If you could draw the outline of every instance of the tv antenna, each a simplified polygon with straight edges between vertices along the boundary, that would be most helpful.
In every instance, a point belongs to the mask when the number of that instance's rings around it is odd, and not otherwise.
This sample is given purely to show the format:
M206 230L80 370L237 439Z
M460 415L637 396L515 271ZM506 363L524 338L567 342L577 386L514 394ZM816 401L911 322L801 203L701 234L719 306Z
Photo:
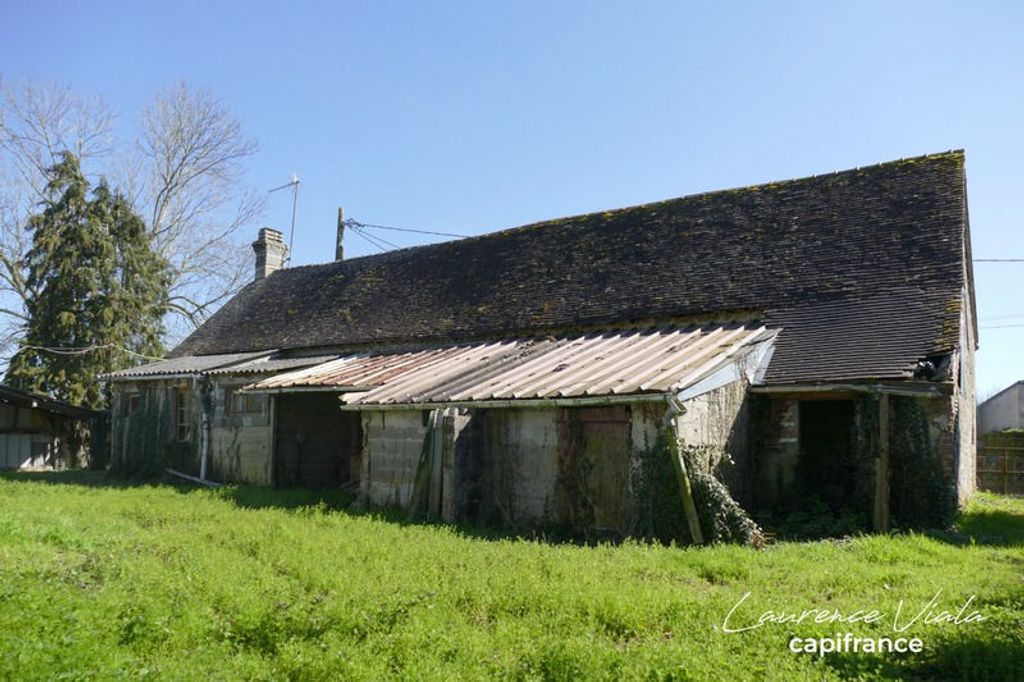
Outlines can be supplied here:
M285 261L286 264L291 261L294 236L297 204L297 199L300 181L296 173L293 172L289 182L281 186L270 189L267 193L272 193L286 189L291 188L293 196L293 203L287 255Z

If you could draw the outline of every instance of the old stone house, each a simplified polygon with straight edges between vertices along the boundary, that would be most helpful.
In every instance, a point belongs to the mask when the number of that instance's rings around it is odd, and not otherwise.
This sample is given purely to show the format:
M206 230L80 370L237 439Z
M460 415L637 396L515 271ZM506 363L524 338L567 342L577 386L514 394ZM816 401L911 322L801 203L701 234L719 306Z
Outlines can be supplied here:
M266 485L351 486L368 504L414 506L447 519L478 519L518 524L558 523L620 535L638 532L657 487L676 483L664 464L665 442L681 442L684 462L724 483L738 503L760 515L813 500L835 510L854 509L883 529L892 517L911 519L942 498L962 502L973 492L975 318L963 152L949 152L828 174L553 220L455 241L342 260L340 230L336 262L282 269L286 251L279 232L263 229L256 244L256 278L170 354L168 360L113 373L113 464L128 470L156 462L220 480Z

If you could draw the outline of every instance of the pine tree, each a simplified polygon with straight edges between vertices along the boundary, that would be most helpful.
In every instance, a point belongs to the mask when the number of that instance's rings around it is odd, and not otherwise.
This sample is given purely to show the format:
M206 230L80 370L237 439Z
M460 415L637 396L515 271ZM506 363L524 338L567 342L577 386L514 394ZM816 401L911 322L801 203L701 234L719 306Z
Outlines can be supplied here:
M101 180L92 192L75 156L64 151L59 162L48 170L49 180L42 212L30 218L28 227L34 240L25 262L27 284L36 294L28 303L29 320L24 341L8 367L7 381L19 387L97 409L106 406L97 375L137 363L140 356L162 356L162 319L167 309L170 275L167 263L153 252L143 220L133 213L125 198Z

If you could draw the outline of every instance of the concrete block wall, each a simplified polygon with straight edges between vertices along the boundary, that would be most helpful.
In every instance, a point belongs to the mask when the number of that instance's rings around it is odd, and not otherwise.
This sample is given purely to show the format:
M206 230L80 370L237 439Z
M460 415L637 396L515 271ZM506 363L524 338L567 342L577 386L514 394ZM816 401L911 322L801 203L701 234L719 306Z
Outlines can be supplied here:
M440 512L446 520L474 520L497 524L532 525L570 523L578 520L567 509L580 502L562 499L574 485L584 486L583 496L595 504L593 520L609 530L628 526L631 505L630 466L636 452L654 446L662 427L665 405L660 403L608 408L542 408L470 410L450 414L445 423ZM426 433L423 412L416 410L363 412L364 452L362 492L369 504L408 506ZM600 458L575 470L573 457Z
M559 467L559 446L558 409L504 409L487 411L476 447L482 460L481 500L483 517L513 523L552 522L556 520L555 498Z
M393 411L362 412L364 441L363 470L361 480L361 493L370 504L378 506L408 505L412 493L417 468L427 430L423 410L393 410Z

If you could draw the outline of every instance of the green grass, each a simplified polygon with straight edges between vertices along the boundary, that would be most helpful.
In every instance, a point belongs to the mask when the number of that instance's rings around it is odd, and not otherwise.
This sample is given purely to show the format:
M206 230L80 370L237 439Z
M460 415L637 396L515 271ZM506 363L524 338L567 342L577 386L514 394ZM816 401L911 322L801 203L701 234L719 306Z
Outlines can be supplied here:
M735 546L683 549L631 543L591 547L494 537L459 527L404 524L378 515L344 512L342 497L323 500L308 492L233 488L205 491L170 486L109 486L101 474L10 474L0 477L0 678L318 679L451 678L578 679L833 679L837 678L1024 679L1024 500L980 494L951 532L777 544L762 552ZM846 631L873 636L893 635L891 619L901 598L916 611L939 590L942 608L956 608L973 594L984 623L915 625L907 633L925 641L921 654L794 654L787 650L789 638ZM765 609L879 609L888 619L879 625L772 625L733 635L720 630L727 611L749 590L741 619L747 624Z

